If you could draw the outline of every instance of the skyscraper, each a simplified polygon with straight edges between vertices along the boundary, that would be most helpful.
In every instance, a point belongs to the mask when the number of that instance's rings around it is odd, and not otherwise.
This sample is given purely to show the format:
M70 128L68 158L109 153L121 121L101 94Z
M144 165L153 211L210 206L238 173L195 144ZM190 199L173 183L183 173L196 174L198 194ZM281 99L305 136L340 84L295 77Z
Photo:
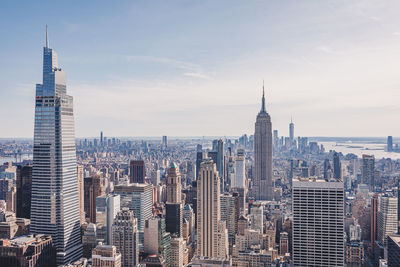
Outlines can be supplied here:
M209 159L207 159L201 163L197 188L197 256L225 258L228 252L228 235L225 221L221 221L220 200L220 181L216 167L213 161Z
M375 171L375 159L373 155L362 155L362 183L368 185L370 189L370 191L374 191L375 183L374 175Z
M333 155L333 162L334 174L334 178L337 179L341 179L341 165L340 158L339 154L335 151Z
M253 194L257 200L273 200L272 166L272 128L271 119L270 115L266 112L265 105L264 86L263 88L262 104L261 111L258 113L255 125L254 142L255 170L254 182L253 189Z
M166 231L179 237L182 235L182 216L183 204L181 198L182 185L181 184L181 177L178 166L174 163L171 163L170 167L167 173L167 201L165 205L166 209Z
M117 248L117 252L122 254L122 266L127 267L135 267L139 262L139 246L138 225L137 220L134 216L134 212L126 208L124 208L117 213L116 217L112 226L112 244Z
M387 139L387 150L388 152L392 152L393 150L393 138L392 136L388 136Z
M36 84L36 94L33 154L32 185L31 216L31 232L35 234L48 234L52 236L57 252L57 264L64 264L79 259L82 254L82 247L80 239L80 227L79 204L76 156L74 129L73 98L67 95L65 73L59 68L56 52L49 48L46 28L46 44L44 48L43 67L43 84Z
M168 145L167 144L167 136L163 136L162 139L162 149L165 150L166 150Z
M17 218L25 218L29 219L31 211L31 199L32 177L32 165L19 165L17 168L17 182L16 180L17 188Z
M100 145L103 146L103 133L101 130L100 135Z
M289 136L291 144L293 145L294 141L294 124L292 120L292 119L291 117L291 121L289 125Z
M225 170L224 151L224 143L222 139L219 139L217 142L217 158L216 165L217 163L217 168L220 178L221 182L220 180L221 193L223 193L225 190Z
M327 181L323 179L301 178L293 180L293 207L293 237L292 241L293 253L293 266L298 267L316 266L333 267L344 266L345 245L344 242L344 185L342 181Z
M377 238L382 244L386 244L388 235L397 233L398 227L397 208L398 200L396 197L388 196L382 196L379 201L380 207L378 214L377 227L378 229L377 234Z
M120 210L120 195L114 194L110 194L105 196L100 196L96 198L96 224L97 230L98 240L100 239L107 244L111 244L112 236L112 225L115 217Z
M145 179L145 164L144 160L131 160L130 163L130 182L133 183L144 183Z
M237 156L235 162L235 167L234 182L232 183L234 188L245 188L246 186L245 164L245 158L244 153L245 153L243 149L238 149L237 154Z

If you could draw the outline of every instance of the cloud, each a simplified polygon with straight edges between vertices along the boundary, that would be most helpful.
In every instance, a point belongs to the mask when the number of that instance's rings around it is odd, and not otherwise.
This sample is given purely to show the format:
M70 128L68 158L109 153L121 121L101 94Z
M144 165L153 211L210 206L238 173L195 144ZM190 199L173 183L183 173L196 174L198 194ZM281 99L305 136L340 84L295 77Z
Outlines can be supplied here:
M185 75L184 76L196 78L207 80L211 80L213 78L209 76L201 73L191 72L187 72L183 74Z

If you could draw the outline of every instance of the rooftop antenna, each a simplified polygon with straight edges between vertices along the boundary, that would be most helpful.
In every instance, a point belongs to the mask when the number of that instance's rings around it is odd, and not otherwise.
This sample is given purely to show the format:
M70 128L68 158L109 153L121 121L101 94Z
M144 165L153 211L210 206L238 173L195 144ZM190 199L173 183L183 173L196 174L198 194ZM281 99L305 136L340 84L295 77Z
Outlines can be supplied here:
M48 27L46 23L46 48L49 48L48 35Z

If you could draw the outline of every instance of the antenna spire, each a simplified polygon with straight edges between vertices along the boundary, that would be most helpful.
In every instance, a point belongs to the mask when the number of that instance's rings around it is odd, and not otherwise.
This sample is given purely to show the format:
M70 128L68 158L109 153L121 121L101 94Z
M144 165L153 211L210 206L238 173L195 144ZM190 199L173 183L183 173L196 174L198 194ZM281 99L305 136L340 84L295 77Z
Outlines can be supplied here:
M262 101L262 105L261 112L265 112L264 113L266 112L265 105L265 96L264 83L264 79L263 81L263 90Z
M49 48L48 35L48 27L46 23L46 48Z

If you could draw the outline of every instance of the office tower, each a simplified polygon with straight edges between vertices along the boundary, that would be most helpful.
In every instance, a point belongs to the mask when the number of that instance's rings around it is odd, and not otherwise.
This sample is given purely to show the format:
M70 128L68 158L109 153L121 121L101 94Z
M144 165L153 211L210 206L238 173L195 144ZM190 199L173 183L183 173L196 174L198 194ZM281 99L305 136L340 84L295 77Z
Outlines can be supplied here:
M16 213L17 206L17 202L16 189L14 186L7 192L6 193L6 199L5 199L7 204L6 206L6 210L11 212Z
M398 235L389 235L388 238L388 257L387 261L388 267L393 267L400 266L400 236Z
M197 151L196 156L196 179L197 181L200 169L200 165L203 160L203 152L201 151Z
M340 158L339 154L335 151L333 155L333 162L334 174L334 178L337 179L341 179L341 165Z
M368 185L371 192L375 191L374 190L375 184L374 174L375 170L375 159L373 155L362 155L362 183Z
M6 193L10 191L12 191L11 190L13 186L13 180L10 178L4 178L0 179L0 199L5 200L6 200Z
M291 144L293 145L294 141L294 124L292 120L292 119L291 117L291 121L289 125L289 136Z
M190 242L186 242L189 244L195 240L195 223L196 225L195 218L195 214L193 210L189 204L186 204L183 210L183 219L186 219L189 225L189 233L190 237L189 238Z
M392 136L388 136L387 139L387 150L388 152L392 152L393 150L393 138Z
M251 229L257 230L261 233L263 233L263 227L264 223L263 214L263 206L258 204L253 204L253 205L250 209L250 213Z
M17 213L16 213L18 218L25 218L29 219L31 210L31 200L32 178L32 165L18 165L17 170L17 178L16 182L17 190Z
M222 139L219 139L217 142L217 146L216 150L217 154L217 161L215 162L217 166L217 170L219 174L220 180L221 193L225 191L225 170L224 151L224 143Z
M100 243L92 252L92 267L121 267L122 265L122 257L121 253L117 253L117 250L115 246L108 245L104 245Z
M235 203L235 199L231 194L225 193L223 194L222 194L220 198L221 212L221 221L225 221L227 230L228 232L228 241L231 249L234 243L236 224L236 214Z
M235 162L235 173L234 175L235 179L233 185L234 188L245 188L246 186L245 164L245 153L243 149L239 149L238 148L237 155Z
M92 176L93 177L88 177L84 178L84 204L85 218L89 218L90 222L95 223L96 223L96 198L105 194L106 190L105 182L106 184L105 178L103 178L101 173L97 173Z
M185 243L182 237L173 237L170 242L170 262L169 266L172 267L180 267L184 266L183 261L184 263L184 257Z
M48 45L46 29L46 44L44 48L43 65L43 84L36 84L36 93L33 153L32 186L31 213L31 233L36 234L46 234L51 235L57 251L57 264L64 264L79 259L83 253L80 238L79 195L78 197L76 154L74 129L73 98L66 93L66 85L65 74L58 66L57 54Z
M38 235L34 236L30 235L28 236L23 236L10 240L4 239L0 241L0 266L21 267L31 266L40 267L56 266L56 258L55 251L51 235Z
M166 232L165 219L158 217L153 217L145 221L144 234L144 253L151 255L151 254L160 255L169 263L170 261L170 244L171 236L169 232Z
M331 165L329 159L325 159L324 162L324 176L323 174L324 179L329 179L333 177L331 177L332 171Z
M216 164L216 163L218 159L218 152L216 151L209 151L207 154L208 158L212 159L215 164Z
M273 200L272 166L272 128L270 115L266 112L265 105L264 86L263 88L262 104L261 111L258 113L255 125L254 141L255 173L254 177L253 194L257 200Z
M116 246L117 252L122 254L122 266L127 267L133 267L139 264L139 246L138 225L137 220L134 216L134 212L124 207L122 210L118 212L116 217L112 226L112 245Z
M377 234L378 234L377 238L382 244L386 244L387 240L387 236L393 234L397 233L398 227L397 205L398 200L396 197L386 196L381 196L379 201L380 207L378 213L378 219L377 226L378 230Z
M370 222L370 239L371 251L375 251L374 246L375 248L375 241L377 240L377 236L378 226L377 228L378 220L378 210L379 196L376 194L375 193L371 200Z
M273 130L273 145L276 150L277 150L279 145L279 141L278 130Z
M344 240L344 185L342 181L328 181L321 179L308 179L300 178L293 181L293 204L292 208L293 212L293 236L292 243L293 263L295 267L320 266L328 267L331 266L344 266L344 257L345 253Z
M166 231L171 233L172 236L174 234L180 237L182 233L182 214L183 206L181 192L182 191L181 187L181 177L178 166L174 163L171 163L170 167L167 172L167 200L165 205L166 211Z
M165 150L167 149L167 136L163 136L162 139L162 149Z
M85 218L84 201L84 170L82 165L78 165L77 168L78 187L79 204L79 208L80 220L81 225L85 222Z
M101 130L100 135L100 145L103 146L103 133Z
M285 254L289 252L289 242L288 233L286 232L280 232L280 247L279 245L280 251L280 255L284 256Z
M151 173L151 182L154 186L158 186L160 183L160 170L153 170Z
M114 193L120 195L121 208L128 208L134 212L135 218L137 218L138 229L139 233L139 248L142 252L143 248L144 232L144 224L147 219L151 218L152 214L152 185L148 184L144 184L134 183L135 184L123 185L117 185L114 189Z
M202 162L200 167L199 178L197 182L197 254L206 257L216 257L225 258L227 254L228 245L226 225L225 222L221 221L220 202L220 181L216 167L212 160L208 159Z
M144 183L145 179L145 164L144 160L131 160L130 163L130 182L133 183Z
M92 254L92 250L97 246L97 235L96 224L90 223L89 223L86 228L82 236L83 256L83 257L88 259L90 258Z
M114 194L110 194L106 196L101 196L96 198L96 219L97 235L97 239L107 244L111 244L112 236L112 225L115 217L120 210L120 195Z

